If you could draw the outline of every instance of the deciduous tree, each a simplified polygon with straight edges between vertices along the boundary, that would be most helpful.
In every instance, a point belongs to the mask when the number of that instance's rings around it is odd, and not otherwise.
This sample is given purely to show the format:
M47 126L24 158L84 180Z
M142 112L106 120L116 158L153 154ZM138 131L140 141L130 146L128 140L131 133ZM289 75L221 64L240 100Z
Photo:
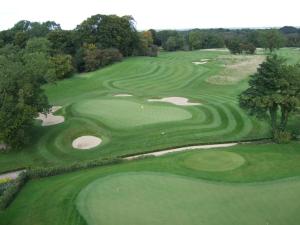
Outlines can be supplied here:
M285 63L285 59L281 58L276 55L272 55L267 57L266 61L262 63L255 74L251 76L249 83L250 87L241 94L239 98L240 106L246 110L252 115L262 118L267 118L270 122L274 136L285 133L289 116L292 112L296 110L296 106L299 104L300 84L300 65L288 65Z

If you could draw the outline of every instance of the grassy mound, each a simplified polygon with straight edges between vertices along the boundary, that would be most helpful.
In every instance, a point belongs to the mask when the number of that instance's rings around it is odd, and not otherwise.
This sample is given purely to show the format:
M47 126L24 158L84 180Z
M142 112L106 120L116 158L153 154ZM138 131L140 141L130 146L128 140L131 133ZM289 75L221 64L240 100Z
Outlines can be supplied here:
M193 115L188 111L177 107L165 105L155 105L147 103L141 103L128 100L112 99L107 99L105 100L91 100L85 101L75 106L75 110L80 113L94 118L101 121L108 126L117 129L123 129L138 126L152 124L190 119Z
M195 169L193 170L213 171L223 171L232 170L239 167L244 164L245 160L243 157L238 154L230 152L220 151L213 151L208 150L204 151L200 151L192 156L187 157L184 161L184 165L188 168Z
M283 225L281 224L297 225L300 220L300 215L295 210L300 206L298 201L293 201L300 197L300 179L295 179L287 181L280 181L267 183L243 185L210 183L200 180L166 174L148 173L125 173L97 180L86 187L79 195L77 201L77 206L81 214L85 219L89 225L105 224L108 225L123 225L125 224L136 225L142 224L147 225L180 225L184 224L193 225L203 224L210 225L226 225L241 224L245 225L262 224Z

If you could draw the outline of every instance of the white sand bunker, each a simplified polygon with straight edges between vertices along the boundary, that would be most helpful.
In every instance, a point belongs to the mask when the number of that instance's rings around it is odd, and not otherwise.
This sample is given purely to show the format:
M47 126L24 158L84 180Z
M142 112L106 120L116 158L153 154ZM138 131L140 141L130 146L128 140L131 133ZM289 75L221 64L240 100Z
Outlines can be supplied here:
M203 62L192 62L193 64L198 65L206 64L208 62L205 61Z
M201 49L201 51L217 51L228 52L229 50L225 48L212 48L210 49Z
M190 101L186 98L182 97L165 97L167 98L157 99L148 99L149 102L166 102L171 103L176 105L185 106L201 105L201 103L194 103L188 102Z
M0 150L6 150L7 149L7 145L2 143L2 145L0 142Z
M53 106L48 114L44 115L46 114L39 113L39 116L35 119L41 120L42 122L42 126L49 126L59 124L64 122L64 117L62 116L56 116L52 114L62 108L61 106Z
M116 94L113 96L118 97L129 97L133 95L129 94Z
M90 149L95 147L101 144L102 140L100 138L93 136L82 136L77 138L72 142L73 149L74 148L84 150Z
M198 65L206 64L209 60L210 59L202 59L199 61L192 62L193 64Z

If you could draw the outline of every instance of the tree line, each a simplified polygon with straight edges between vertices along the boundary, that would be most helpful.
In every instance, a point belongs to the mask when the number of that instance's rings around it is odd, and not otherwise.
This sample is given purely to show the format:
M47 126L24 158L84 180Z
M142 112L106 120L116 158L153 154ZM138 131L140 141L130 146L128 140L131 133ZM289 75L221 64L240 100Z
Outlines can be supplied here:
M253 54L256 48L263 48L268 49L271 51L281 47L300 47L300 29L294 27L286 26L279 29L202 29L196 29L180 31L174 30L168 30L156 31L152 30L154 43L155 44L162 47L165 51L188 50L192 50L214 48L222 48L226 47L234 54L246 53Z

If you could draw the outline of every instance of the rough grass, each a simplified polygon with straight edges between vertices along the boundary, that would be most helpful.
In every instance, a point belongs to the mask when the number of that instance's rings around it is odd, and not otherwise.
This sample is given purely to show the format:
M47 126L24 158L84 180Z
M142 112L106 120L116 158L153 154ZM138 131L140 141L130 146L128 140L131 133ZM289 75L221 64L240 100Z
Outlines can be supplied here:
M0 225L59 225L64 224L87 225L76 209L76 200L79 193L94 182L102 182L104 178L110 179L111 175L127 173L142 174L139 182L128 179L137 177L123 177L124 181L119 186L125 188L143 199L149 199L149 204L143 200L143 204L132 205L132 203L140 203L138 199L126 192L121 192L117 195L115 186L110 186L112 193L105 193L95 200L101 202L97 209L98 215L111 215L122 220L122 225L130 224L128 218L118 217L123 212L130 212L135 206L137 210L137 218L148 220L160 218L168 219L165 224L169 221L176 223L173 218L179 213L177 219L185 224L192 224L197 222L188 220L189 214L194 218L200 213L201 217L196 219L200 224L201 218L206 220L205 225L226 224L254 224L267 224L261 222L270 222L270 224L281 224L296 225L299 220L299 201L294 201L299 197L299 192L300 158L299 143L295 142L287 145L266 144L262 145L242 145L220 150L211 151L232 152L240 155L246 160L243 165L233 170L211 172L203 170L189 168L183 163L187 158L196 157L202 150L170 154L159 158L151 158L114 165L80 171L63 175L30 181L19 194L17 198L6 211L0 213ZM175 180L171 177L165 176L157 179L156 175L150 179L144 174L150 172L155 174L159 173L176 175ZM159 209L160 213L155 212L155 216L150 218L152 210ZM119 200L113 204L113 193ZM160 224L158 219L151 224ZM151 209L147 208L150 204L155 204ZM173 198L168 198L169 191ZM130 181L134 185L129 188ZM100 207L104 202L106 206ZM107 211L111 209L113 213Z
M265 57L266 56L259 55L255 55L251 56L247 55L236 55L234 56L222 56L217 58L217 59L224 67L220 73L216 75L212 76L210 76L207 80L207 82L218 85L232 85L237 83L245 79L250 75L256 72L257 67L264 61Z

